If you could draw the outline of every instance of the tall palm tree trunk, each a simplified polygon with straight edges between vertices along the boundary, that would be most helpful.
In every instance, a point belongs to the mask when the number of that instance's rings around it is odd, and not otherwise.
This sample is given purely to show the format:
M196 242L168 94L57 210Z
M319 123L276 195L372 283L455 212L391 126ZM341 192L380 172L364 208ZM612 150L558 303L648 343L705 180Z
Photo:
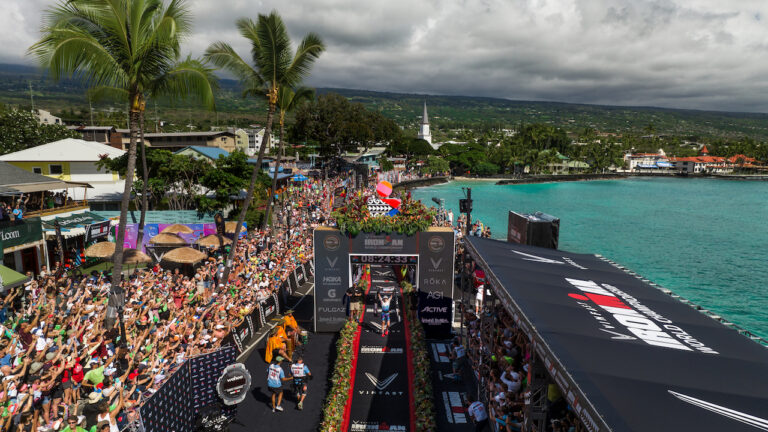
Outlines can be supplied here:
M141 152L141 156L143 175L141 212L137 238L137 249L141 250L141 246L143 242L145 222L146 213L148 209L148 199L147 195L148 187L148 176L146 154L144 133L145 131L145 113L143 108L140 114L140 130Z
M229 276L235 257L240 235L240 231L245 219L249 207L253 198L255 188L261 169L261 165L268 141L271 134L272 124L275 112L276 88L270 94L270 101L265 132L251 178L249 187L239 216L236 224L234 237L229 254L226 261L222 280L218 284L227 284ZM275 94L274 98L271 94Z
M117 231L115 251L113 257L112 282L108 302L107 315L105 324L108 329L114 326L116 319L120 319L122 336L121 343L125 343L123 324L122 318L124 301L124 291L121 285L123 261L123 244L125 237L128 207L129 207L136 162L137 133L140 113L132 108L129 117L130 140L125 178L125 185L122 199L119 223ZM136 95L132 100L137 99Z
M284 136L284 111L281 110L280 117L280 121L279 148L275 168L273 175L272 182L266 208L264 221L263 224L263 229L266 230L269 221L272 204L273 201L277 183L277 178L283 154L284 144L283 140Z

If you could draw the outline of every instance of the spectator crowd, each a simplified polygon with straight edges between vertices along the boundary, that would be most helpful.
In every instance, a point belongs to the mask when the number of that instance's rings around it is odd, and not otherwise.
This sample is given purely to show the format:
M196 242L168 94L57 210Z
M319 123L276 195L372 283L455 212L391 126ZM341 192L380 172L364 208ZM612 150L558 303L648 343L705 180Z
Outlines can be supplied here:
M106 274L94 273L80 277L43 271L28 283L4 293L0 304L0 430L13 432L58 431L77 431L117 432L119 417L131 418L132 414L188 358L219 349L224 338L262 301L271 295L297 266L312 258L312 228L325 222L330 214L331 196L339 181L309 181L284 188L276 205L274 226L268 231L253 231L239 243L229 280L224 280L224 258L213 250L209 259L188 274L163 268L159 265L135 271L122 279L125 292L124 336L118 326L107 330L104 324L111 277Z

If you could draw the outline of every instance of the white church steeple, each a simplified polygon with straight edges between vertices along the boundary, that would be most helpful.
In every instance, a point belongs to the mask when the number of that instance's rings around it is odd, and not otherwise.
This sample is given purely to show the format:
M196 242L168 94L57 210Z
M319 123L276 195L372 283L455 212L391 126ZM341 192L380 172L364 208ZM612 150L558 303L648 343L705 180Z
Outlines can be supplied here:
M422 121L419 132L418 137L419 139L423 139L427 141L432 146L432 139L430 131L428 114L427 110L426 101L425 99L424 103Z

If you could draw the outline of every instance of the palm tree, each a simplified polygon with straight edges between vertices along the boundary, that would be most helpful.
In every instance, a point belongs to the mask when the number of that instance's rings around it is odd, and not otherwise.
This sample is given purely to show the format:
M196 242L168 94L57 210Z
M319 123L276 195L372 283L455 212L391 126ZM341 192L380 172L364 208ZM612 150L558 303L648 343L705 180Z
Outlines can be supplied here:
M180 54L180 42L190 31L191 17L184 0L171 0L167 6L160 0L60 0L58 4L49 9L42 30L43 36L29 50L50 73L54 79L76 76L82 78L93 88L113 93L129 103L129 118L130 140L125 182L115 248L112 283L107 312L107 327L112 327L118 318L122 321L123 291L121 283L123 251L128 210L136 163L137 132L145 104L145 95L150 91L170 95L194 93L203 95L203 103L213 106L213 89L207 74L198 68L199 62L188 60L177 64Z
M300 87L295 90L287 86L281 86L278 91L278 99L277 104L280 110L279 117L280 132L279 133L279 147L270 192L268 197L263 225L263 228L266 229L270 216L271 207L276 187L279 168L281 163L281 159L284 155L284 126L285 114L293 111L304 102L310 100L314 99L314 90L307 87Z
M311 32L302 39L294 54L289 36L284 23L275 10L268 15L259 14L257 22L246 18L239 19L236 23L241 35L251 43L251 52L252 64L247 62L235 52L231 46L224 42L217 42L208 47L204 56L219 67L227 70L239 79L245 88L244 95L260 97L266 95L268 103L268 110L265 131L244 203L240 211L235 230L236 234L226 264L223 280L227 282L238 244L240 230L243 224L248 208L252 201L264 154L270 135L280 87L292 87L303 81L308 74L313 63L326 48L320 37Z

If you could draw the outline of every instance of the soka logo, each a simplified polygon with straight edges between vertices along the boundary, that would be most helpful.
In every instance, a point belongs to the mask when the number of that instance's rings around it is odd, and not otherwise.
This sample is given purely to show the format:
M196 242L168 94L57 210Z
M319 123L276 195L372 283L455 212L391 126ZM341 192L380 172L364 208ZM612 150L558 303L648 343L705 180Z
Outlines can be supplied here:
M340 238L336 235L331 234L326 237L323 241L324 246L326 250L333 251L337 250L339 248L340 244Z
M433 236L429 239L428 244L428 249L434 253L438 253L441 252L444 248L445 247L445 243L443 239L439 236Z
M635 298L612 285L606 284L599 285L592 281L565 278L565 280L582 293L571 293L567 295L576 300L578 304L588 310L601 326L599 330L609 334L613 340L640 340L650 345L673 349L690 351L694 349L707 354L720 354L700 342L670 320L662 316L641 303ZM607 319L595 305L607 313L611 320ZM627 330L630 334L622 333Z

